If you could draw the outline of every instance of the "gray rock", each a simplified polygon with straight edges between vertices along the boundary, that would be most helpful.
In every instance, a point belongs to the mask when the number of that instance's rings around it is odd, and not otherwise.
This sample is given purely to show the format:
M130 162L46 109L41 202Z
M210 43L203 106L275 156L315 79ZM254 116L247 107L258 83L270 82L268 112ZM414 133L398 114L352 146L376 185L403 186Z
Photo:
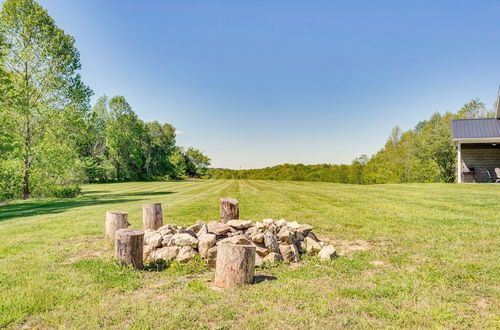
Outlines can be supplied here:
M209 222L207 226L208 228L208 232L211 233L218 235L223 235L229 232L232 229L228 225L223 223L212 221L213 222Z
M162 243L163 238L161 234L157 232L156 232L148 236L148 240L145 240L146 244L155 247L160 247Z
M204 224L204 222L202 221L197 221L197 223L187 228L188 230L192 230L195 234L197 234Z
M281 262L283 259L281 255L278 253L272 252L267 255L267 256L263 258L263 262Z
M250 239L255 243L263 243L264 241L264 233L258 232L258 233L251 235L250 234Z
M228 237L237 236L243 235L245 233L241 230L237 230L232 228L231 231L232 232L227 233L227 235Z
M259 233L259 229L255 226L252 226L250 227L245 230L245 234L249 236L255 235L255 234Z
M261 222L257 222L256 221L255 226L258 230L262 230L267 227Z
M260 256L260 257L264 257L268 255L270 251L269 249L261 245L255 245L254 243L254 245L256 248L256 254Z
M263 222L264 226L268 227L273 224L274 224L274 220L272 219L264 219Z
M171 239L169 245L171 246L175 245L180 247L189 246L193 248L196 248L198 244L198 239L187 233L181 233L179 234L175 234Z
M188 262L189 261L195 258L196 254L196 250L189 246L184 246L182 247L181 247L176 258L176 260L182 263Z
M203 235L208 233L208 229L207 225L203 224L200 229L197 233L197 237L199 237Z
M208 250L207 257L207 264L209 269L215 269L216 265L217 251L217 246L215 246Z
M309 253L317 253L320 251L321 251L322 246L316 241L312 238L308 236L308 237L305 238L304 242L306 247L306 251Z
M162 246L170 246L170 242L172 238L175 235L171 234L167 234L169 235L163 235L163 239L161 243Z
M248 228L252 226L252 221L248 220L229 220L226 224L230 226L231 227L238 229L244 229Z
M287 225L290 229L296 231L301 225L296 221L292 221L294 222L288 222Z
M317 237L313 232L310 232L306 235L305 236L310 238L317 242L321 242L320 241Z
M215 245L216 241L216 236L213 234L205 234L199 237L198 249L199 253L202 258L207 258L208 255L208 251Z
M149 259L150 255L154 250L156 248L150 245L144 245L143 248L143 260L145 260Z
M150 229L145 229L144 232L144 241L146 245L146 242L150 236L156 233L154 230Z
M287 227L282 227L278 234L277 233L277 238L282 242L289 243L287 244L292 244L293 242L293 234L289 231Z
M256 267L261 266L264 262L262 257L257 254L255 256L255 265Z
M279 253L279 247L278 242L275 236L270 232L266 232L264 235L264 243L265 247L272 250L277 253Z
M312 231L313 227L307 224L301 224L297 229L297 233L299 233L303 236L305 236L310 232Z
M281 219L277 221L276 224L277 227L282 227L286 225L287 225L287 221L285 219Z
M164 247L156 250L151 253L150 258L151 259L158 259L171 260L175 259L179 251L179 247L175 246L172 246L168 247Z
M252 244L250 240L248 240L245 236L241 235L237 235L239 236L234 236L223 239L216 243L216 245L228 244L241 245L250 245Z
M295 245L294 244L280 243L279 246L280 252L284 260L293 261L291 262L296 262L300 261L300 255Z
M325 245L321 250L318 255L321 259L326 260L330 260L336 257L337 257L336 249L331 245Z

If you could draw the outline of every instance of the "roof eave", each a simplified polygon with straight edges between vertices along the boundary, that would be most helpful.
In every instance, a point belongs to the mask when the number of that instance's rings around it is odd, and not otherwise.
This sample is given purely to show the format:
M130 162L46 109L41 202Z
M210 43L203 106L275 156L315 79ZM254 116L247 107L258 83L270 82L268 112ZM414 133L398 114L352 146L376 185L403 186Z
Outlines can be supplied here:
M467 143L500 143L500 135L499 137L479 138L452 138L453 143L454 142Z

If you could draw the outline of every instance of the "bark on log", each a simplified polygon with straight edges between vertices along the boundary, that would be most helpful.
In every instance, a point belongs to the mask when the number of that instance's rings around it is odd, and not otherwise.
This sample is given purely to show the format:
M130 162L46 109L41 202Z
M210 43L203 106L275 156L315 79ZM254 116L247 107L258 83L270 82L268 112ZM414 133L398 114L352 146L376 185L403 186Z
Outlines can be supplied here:
M219 202L220 202L220 221L224 223L226 223L230 220L239 219L239 209L238 200L233 198L221 198Z
M144 235L144 231L135 229L121 229L116 232L115 256L122 264L127 265L133 265L134 269L138 269L139 270L144 268L143 261L143 253Z
M110 239L114 241L115 237L116 231L120 229L126 228L129 226L128 219L128 213L119 211L106 211L106 236Z
M218 247L216 265L215 281L214 282L215 285L223 288L229 288L237 285L254 283L255 259L256 250L255 246L247 245L241 245L225 244Z
M163 226L163 216L161 203L154 203L150 204L143 204L143 223L144 229L149 229L156 230L162 226Z

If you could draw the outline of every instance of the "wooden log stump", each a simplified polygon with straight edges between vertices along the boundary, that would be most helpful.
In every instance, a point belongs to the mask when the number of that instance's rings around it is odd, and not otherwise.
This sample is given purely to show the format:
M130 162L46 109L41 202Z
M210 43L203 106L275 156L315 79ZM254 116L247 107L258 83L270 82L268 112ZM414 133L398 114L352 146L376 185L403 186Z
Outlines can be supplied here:
M238 200L233 198L222 198L218 201L220 202L220 221L224 223L226 223L230 220L239 219L239 209Z
M215 278L214 284L219 287L225 288L229 288L237 285L253 283L254 278L256 249L255 246L247 245L242 245L224 244L218 247Z
M161 203L154 203L150 204L143 204L143 223L144 229L149 229L156 230L162 226L163 226L163 216Z
M127 265L133 265L134 269L138 269L139 270L144 268L143 261L143 253L144 235L144 231L135 229L128 229L121 229L116 232L115 256L122 264Z
M128 213L120 211L106 211L106 237L114 241L115 237L116 231L120 229L126 228L130 225L128 222Z

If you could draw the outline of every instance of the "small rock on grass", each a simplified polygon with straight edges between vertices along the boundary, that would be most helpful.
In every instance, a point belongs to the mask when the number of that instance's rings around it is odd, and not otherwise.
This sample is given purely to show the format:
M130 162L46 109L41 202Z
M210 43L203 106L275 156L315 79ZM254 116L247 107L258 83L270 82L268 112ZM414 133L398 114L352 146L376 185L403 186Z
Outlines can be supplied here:
M321 250L318 255L321 259L326 260L330 260L336 257L337 257L336 249L331 245L325 245Z

